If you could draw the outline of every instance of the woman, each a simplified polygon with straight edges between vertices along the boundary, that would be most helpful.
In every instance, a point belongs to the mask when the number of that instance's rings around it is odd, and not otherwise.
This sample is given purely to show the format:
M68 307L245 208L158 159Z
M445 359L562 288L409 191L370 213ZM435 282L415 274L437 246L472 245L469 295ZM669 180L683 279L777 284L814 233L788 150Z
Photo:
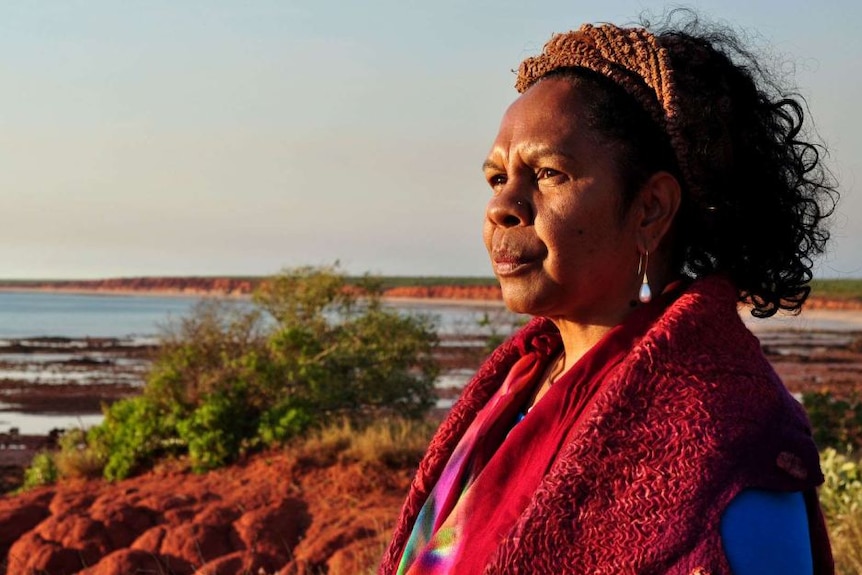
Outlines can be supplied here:
M831 573L832 555L814 490L823 480L804 410L789 394L739 317L737 303L748 304L754 316L767 317L779 310L799 311L808 295L812 256L822 252L828 236L823 224L838 198L814 146L801 140L802 106L770 84L728 34L698 32L696 25L653 33L644 28L587 25L551 39L540 54L521 63L516 86L521 95L507 110L483 171L492 191L483 235L508 308L536 317L488 358L441 426L419 468L381 568L383 574L562 573Z

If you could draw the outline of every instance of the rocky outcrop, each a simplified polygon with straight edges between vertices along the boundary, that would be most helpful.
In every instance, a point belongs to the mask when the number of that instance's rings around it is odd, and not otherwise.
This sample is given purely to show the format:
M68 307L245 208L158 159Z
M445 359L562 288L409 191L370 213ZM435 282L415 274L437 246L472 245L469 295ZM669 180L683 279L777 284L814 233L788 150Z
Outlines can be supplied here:
M39 574L126 575L134 573L295 575L361 573L376 563L408 485L410 473L355 463L343 463L322 467L299 463L284 451L256 456L241 464L201 475L165 468L112 485L101 481L72 482L0 499L0 551L6 559L3 572L9 575Z
M493 301L502 299L502 293L499 285L480 285L476 286L464 285L441 285L437 286L408 286L391 288L385 291L385 296L392 298L448 299L455 300L468 300Z
M258 278L202 277L130 277L93 280L71 280L0 282L0 288L53 291L103 293L151 293L155 294L222 295L238 296L251 294L262 281Z
M123 293L249 296L267 279L263 278L198 277L138 277L136 278L119 278L96 280L72 280L0 282L0 289L100 293ZM499 286L495 285L461 285L403 286L384 289L384 297L451 299L464 300L501 300L501 292Z

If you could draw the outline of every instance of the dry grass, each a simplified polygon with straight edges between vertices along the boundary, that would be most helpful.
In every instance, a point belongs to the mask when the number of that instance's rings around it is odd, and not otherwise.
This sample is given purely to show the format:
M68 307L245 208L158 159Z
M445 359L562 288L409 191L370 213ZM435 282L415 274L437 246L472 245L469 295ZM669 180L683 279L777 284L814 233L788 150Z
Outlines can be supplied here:
M87 443L85 430L81 428L73 428L64 433L59 440L59 450L53 454L55 464L60 477L72 479L85 479L101 477L105 463L104 457L97 454Z
M826 480L820 489L819 496L828 527L836 565L836 572L840 575L857 575L862 572L862 453L841 453L830 447L821 452L821 465Z
M361 427L346 420L320 429L290 447L302 461L323 465L330 465L338 461L345 462L349 461L373 464L380 464L394 468L403 468L417 465L428 444L435 425L429 422L401 419L380 419Z
M856 511L855 513L844 515L839 518L829 521L830 537L836 568L836 574L841 575L857 575L862 573L862 512Z

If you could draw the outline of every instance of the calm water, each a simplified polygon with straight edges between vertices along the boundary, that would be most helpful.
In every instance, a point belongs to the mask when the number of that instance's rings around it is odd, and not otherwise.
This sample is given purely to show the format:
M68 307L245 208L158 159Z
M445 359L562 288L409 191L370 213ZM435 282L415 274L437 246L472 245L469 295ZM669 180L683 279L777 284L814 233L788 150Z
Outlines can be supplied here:
M185 315L199 298L189 297L124 296L120 295L91 295L33 292L0 292L0 338L22 338L44 336L54 336L75 338L88 337L120 337L157 335L162 325L171 319Z
M0 292L0 339L52 336L73 338L94 337L143 337L157 335L169 321L184 317L201 298L195 297L170 297L127 295L88 295L41 292ZM404 300L385 304L399 311L430 316L435 322L441 334L476 333L507 330L519 322L519 317L508 312L499 304L430 303Z

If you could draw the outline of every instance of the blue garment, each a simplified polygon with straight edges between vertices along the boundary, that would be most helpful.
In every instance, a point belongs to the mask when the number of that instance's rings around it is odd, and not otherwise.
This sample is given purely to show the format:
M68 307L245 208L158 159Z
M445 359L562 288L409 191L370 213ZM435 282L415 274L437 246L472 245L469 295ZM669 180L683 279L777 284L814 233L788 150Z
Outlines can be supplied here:
M734 575L766 575L771 574L794 575L813 575L813 563L806 508L801 491L787 493L750 489L742 492L733 499L722 516L720 531L725 553Z

